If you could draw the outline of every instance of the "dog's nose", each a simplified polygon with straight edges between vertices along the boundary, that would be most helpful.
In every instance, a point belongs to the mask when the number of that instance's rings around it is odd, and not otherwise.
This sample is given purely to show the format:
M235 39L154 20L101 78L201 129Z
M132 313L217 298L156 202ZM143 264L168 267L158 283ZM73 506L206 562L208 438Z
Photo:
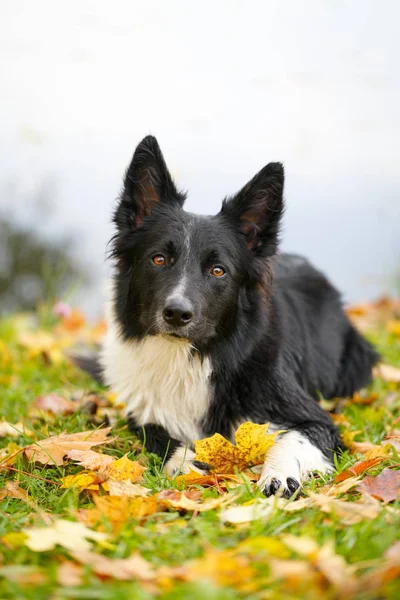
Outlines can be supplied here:
M171 299L166 306L163 311L163 316L165 321L169 324L178 327L185 326L192 320L193 316L193 311L192 306L187 300L183 299Z

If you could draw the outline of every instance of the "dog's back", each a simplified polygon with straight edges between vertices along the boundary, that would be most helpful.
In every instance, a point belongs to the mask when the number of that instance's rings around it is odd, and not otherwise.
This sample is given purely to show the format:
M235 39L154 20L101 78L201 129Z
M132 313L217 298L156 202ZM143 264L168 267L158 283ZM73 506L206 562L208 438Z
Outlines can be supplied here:
M296 375L297 380L308 393L316 398L320 395L327 398L351 396L356 390L368 384L371 378L371 368L379 357L372 347L354 328L343 311L340 295L326 277L301 256L290 254L281 254L275 258L273 279L275 306L280 316L281 328L281 347L285 356L286 368Z

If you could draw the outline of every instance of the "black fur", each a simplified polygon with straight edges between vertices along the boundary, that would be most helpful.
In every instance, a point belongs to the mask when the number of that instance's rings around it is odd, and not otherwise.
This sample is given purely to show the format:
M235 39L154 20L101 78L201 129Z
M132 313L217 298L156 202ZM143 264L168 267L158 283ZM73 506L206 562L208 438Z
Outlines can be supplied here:
M117 262L115 282L115 307L122 334L126 340L159 334L180 336L189 339L201 357L209 356L212 364L213 396L209 412L204 416L203 429L205 436L217 432L229 437L234 424L242 418L261 423L270 421L286 429L295 429L303 433L328 457L340 447L339 435L330 417L317 403L318 393L327 398L349 395L369 382L377 354L352 326L342 308L339 294L329 281L306 260L294 255L277 254L279 229L284 208L283 196L284 172L281 163L269 163L236 195L224 201L220 212L216 216L204 217L186 213L182 209L185 196L177 190L170 176L155 138L147 137L139 144L126 175L123 192L114 216L117 232L113 240L113 255ZM186 277L185 300L193 317L189 323L177 328L162 320L166 300L184 276ZM180 441L170 440L168 434L157 425L149 424L146 428L147 449L163 455L167 444L173 450ZM224 268L225 274L221 277L213 276L214 267ZM161 254L165 263L161 266L154 265L153 258ZM298 482L288 482L289 492L295 492ZM137 426L131 429L141 435Z

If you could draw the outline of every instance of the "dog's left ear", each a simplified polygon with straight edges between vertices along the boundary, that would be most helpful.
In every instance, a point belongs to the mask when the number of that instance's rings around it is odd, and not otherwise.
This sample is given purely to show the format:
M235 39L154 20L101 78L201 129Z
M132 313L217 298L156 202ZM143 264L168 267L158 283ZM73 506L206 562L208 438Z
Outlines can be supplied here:
M141 227L145 218L150 215L157 205L165 204L182 206L186 196L178 191L169 172L156 138L152 136L146 136L139 144L136 149L131 162L126 172L121 199L114 217L114 221L119 229L127 227L137 229Z
M284 182L284 169L282 163L269 163L249 182L234 196L223 201L220 215L227 219L236 226L245 237L248 248L253 253L259 256L271 256L277 251L280 224L284 206L283 196Z

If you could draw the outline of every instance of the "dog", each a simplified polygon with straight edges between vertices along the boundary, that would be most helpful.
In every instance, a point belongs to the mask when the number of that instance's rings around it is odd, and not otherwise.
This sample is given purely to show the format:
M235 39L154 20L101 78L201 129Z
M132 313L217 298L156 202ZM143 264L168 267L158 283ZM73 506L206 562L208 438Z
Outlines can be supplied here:
M111 297L107 310L108 329L100 357L100 366L82 365L105 381L125 404L129 427L145 444L148 451L162 457L168 473L195 471L204 472L210 467L195 460L193 441L217 433L231 440L237 427L243 422L270 423L269 432L283 431L268 452L258 485L267 497L276 493L289 498L313 472L327 473L333 469L333 455L342 448L339 434L329 414L320 407L317 399L349 396L370 382L372 366L379 360L376 351L353 327L343 310L339 293L323 275L301 256L278 253L279 232L284 208L284 171L282 163L269 163L235 195L224 200L220 212L214 216L200 216L183 211L186 194L178 190L169 172L156 139L148 135L137 147L125 176L123 188L113 219L116 229L111 245L115 268Z

